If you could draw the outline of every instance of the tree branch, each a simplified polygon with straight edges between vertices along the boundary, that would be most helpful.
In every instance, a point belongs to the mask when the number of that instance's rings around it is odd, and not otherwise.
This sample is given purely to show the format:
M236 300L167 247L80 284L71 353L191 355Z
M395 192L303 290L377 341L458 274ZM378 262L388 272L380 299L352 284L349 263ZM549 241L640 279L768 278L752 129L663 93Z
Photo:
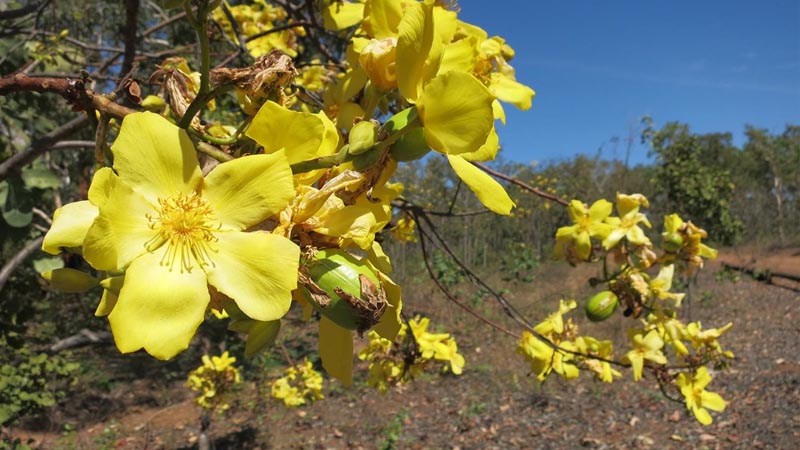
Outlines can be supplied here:
M123 77L130 76L133 69L134 60L136 55L136 50L137 38L136 34L137 28L137 21L139 9L139 0L125 0L126 18L126 22L124 30L124 44L125 46L123 62L121 67L120 74Z
M15 269L26 260L28 256L40 248L43 240L43 236L40 236L27 244L15 255L9 260L6 263L0 270L0 291L1 291Z
M20 73L10 76L0 78L0 95L6 95L13 92L26 91L43 93L47 92L59 94L69 102L75 111L98 110L105 114L121 119L136 111L116 103L110 98L102 94L98 94L86 87L87 80L83 79L44 77L33 77Z
M34 141L30 147L24 151L13 155L0 164L0 181L4 180L16 169L32 162L38 157L54 147L57 142L61 140L89 124L89 118L85 115L77 117Z
M17 9L4 11L0 11L0 20L11 20L19 18L34 12L42 8L49 3L49 0L45 0L44 2L38 3L31 2L31 3L23 7Z

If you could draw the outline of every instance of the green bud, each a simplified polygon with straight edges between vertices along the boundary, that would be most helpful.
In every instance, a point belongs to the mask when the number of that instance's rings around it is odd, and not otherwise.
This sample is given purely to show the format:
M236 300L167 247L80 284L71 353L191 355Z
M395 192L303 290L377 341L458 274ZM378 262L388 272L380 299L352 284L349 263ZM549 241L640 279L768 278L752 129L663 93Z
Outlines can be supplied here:
M662 234L662 246L667 252L674 253L678 252L682 247L684 243L684 240L681 234L677 232L671 232Z
M370 120L366 120L354 124L349 133L348 142L349 148L348 153L355 156L366 152L373 148L376 142L378 125Z

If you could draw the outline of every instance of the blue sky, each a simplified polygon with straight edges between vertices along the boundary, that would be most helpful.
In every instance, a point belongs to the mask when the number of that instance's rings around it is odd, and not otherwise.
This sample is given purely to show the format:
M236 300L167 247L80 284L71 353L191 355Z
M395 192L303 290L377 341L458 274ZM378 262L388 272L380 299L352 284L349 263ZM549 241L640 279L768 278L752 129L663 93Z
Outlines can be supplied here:
M687 122L695 133L732 132L737 146L743 144L745 123L780 133L787 124L800 124L800 1L618 1L507 1L459 0L461 19L482 27L491 35L500 35L517 51L511 63L517 71L517 79L537 91L532 110L521 112L507 105L508 123L499 129L504 158L521 162L546 162L570 157L579 153L594 155L602 148L604 158L625 159L625 141L631 132L636 136L640 116L650 115L658 128L668 121ZM647 162L647 149L636 142L629 160L633 164ZM613 137L623 140L615 145Z

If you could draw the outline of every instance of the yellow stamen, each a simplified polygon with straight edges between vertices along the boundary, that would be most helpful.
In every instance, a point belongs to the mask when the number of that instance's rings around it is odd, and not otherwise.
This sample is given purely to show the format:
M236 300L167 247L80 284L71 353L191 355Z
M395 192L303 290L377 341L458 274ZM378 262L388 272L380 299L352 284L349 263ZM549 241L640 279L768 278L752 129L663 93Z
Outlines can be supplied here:
M179 259L181 271L191 272L196 262L197 266L214 266L210 253L217 251L212 244L218 240L212 232L219 230L219 223L215 224L213 212L210 206L201 196L194 192L187 195L179 194L166 198L159 198L159 208L156 216L147 215L150 228L157 231L156 235L144 245L152 253L167 243L168 247L159 263L172 269L177 258Z

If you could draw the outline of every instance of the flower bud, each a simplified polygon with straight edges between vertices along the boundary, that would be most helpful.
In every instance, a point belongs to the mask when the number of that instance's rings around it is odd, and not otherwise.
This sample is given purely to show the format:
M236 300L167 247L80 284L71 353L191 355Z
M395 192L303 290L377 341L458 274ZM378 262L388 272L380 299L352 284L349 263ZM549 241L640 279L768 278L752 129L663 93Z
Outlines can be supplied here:
M365 120L354 124L349 133L348 140L348 153L352 155L359 155L371 149L375 144L377 136L377 124L369 120Z
M682 247L684 243L684 240L680 233L676 232L667 232L662 235L662 246L667 252L674 253L678 252Z
M78 293L85 292L99 284L99 280L86 273L70 268L59 268L51 271L43 272L40 276L48 281L51 287L62 292L73 293Z
M372 39L363 49L359 57L359 63L367 74L373 85L385 92L397 87L396 70L396 51L397 39L393 37L381 39L382 40Z

